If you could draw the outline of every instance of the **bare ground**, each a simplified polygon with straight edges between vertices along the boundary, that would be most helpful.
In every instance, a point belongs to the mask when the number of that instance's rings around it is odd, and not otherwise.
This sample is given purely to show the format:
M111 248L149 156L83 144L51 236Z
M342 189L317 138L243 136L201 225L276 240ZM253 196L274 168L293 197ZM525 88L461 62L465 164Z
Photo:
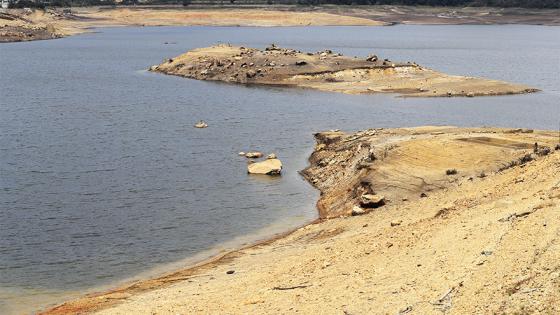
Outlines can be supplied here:
M560 194L560 154L551 149L557 142L558 132L485 128L462 129L450 127L421 127L402 129L372 129L350 134L335 131L317 134L317 147L304 174L321 192L322 217L337 216L297 230L284 237L228 254L204 265L61 305L44 314L67 314L96 312L100 314L200 314L214 313L245 314L250 313L397 314L556 314L560 312L560 262L557 257L560 246L560 213L558 209ZM360 216L348 216L350 209L359 204L363 193L384 195L387 203ZM450 168L457 170L455 174L447 173Z
M181 26L196 25L219 26L288 26L331 25L342 26L355 25L370 26L400 24L520 24L543 25L560 25L560 10L535 10L515 8L473 8L439 7L375 6L321 6L317 7L295 6L239 6L209 7L143 6L141 7L119 7L115 8L103 7L72 8L72 13L62 13L62 10L30 11L9 8L4 14L0 14L0 42L36 40L57 38L87 32L90 28L109 26L159 26L172 25Z
M294 12L286 10L246 9L186 9L173 7L143 8L131 8L126 7L117 9L101 8L84 8L72 9L72 13L64 13L60 10L32 10L10 9L5 13L0 13L0 42L22 41L57 38L87 32L90 28L112 26L185 26L196 25L219 26L296 26L329 25L345 26L354 25L365 25L374 26L388 24L369 19L350 16L345 16L323 12Z

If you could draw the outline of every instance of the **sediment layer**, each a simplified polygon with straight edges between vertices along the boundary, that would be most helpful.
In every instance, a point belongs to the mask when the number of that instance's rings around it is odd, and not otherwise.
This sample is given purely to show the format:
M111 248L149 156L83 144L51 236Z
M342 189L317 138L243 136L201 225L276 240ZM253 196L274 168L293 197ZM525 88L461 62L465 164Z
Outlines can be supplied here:
M223 44L205 48L195 49L150 68L151 71L201 80L218 81L245 84L252 84L310 88L326 91L354 94L375 93L394 93L411 97L440 97L465 96L469 97L528 93L537 91L537 89L522 85L493 80L479 78L447 75L421 66L413 62L396 62L371 55L367 58L347 57L329 50L313 53L306 53L292 49L280 48L273 45L263 50Z

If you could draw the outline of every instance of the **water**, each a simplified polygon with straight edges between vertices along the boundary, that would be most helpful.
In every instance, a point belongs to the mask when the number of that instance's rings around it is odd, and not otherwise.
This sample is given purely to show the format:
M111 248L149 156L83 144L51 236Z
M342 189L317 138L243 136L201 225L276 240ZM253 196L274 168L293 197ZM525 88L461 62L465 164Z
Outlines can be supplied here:
M304 166L314 143L312 132L330 129L355 130L376 127L394 127L424 125L493 126L557 129L560 117L560 28L541 26L399 26L391 27L323 27L289 28L180 27L102 29L98 32L58 40L0 45L0 313L25 312L55 301L145 274L145 270L163 270L186 265L185 257L201 257L300 225L317 217L314 205L319 195L296 174ZM307 90L240 86L191 80L146 72L145 68L193 48L206 46L226 42L260 48L272 43L313 52L329 48L346 54L364 56L372 52L398 61L413 61L448 73L481 76L528 84L544 90L532 95L478 98L407 99L384 95L344 95ZM236 152L251 150L277 153L286 166L282 178L247 176L245 162ZM210 127L202 130L191 127L199 118L207 121Z

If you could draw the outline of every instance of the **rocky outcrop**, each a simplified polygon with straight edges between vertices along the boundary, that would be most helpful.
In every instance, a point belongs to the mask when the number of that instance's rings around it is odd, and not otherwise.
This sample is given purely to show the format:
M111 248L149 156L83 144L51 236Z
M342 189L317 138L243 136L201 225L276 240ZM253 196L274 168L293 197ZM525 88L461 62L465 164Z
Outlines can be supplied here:
M311 165L302 172L303 176L322 193L317 205L322 218L365 214L372 211L382 211L388 205L417 200L430 195L435 191L443 189L464 178L483 177L527 162L548 154L557 140L557 136L545 132L519 133L507 129L485 128L462 129L450 127L422 127L418 128L388 129L368 129L353 134L349 134L336 130L315 134L317 145L309 160ZM454 170L453 176L448 175L450 170Z

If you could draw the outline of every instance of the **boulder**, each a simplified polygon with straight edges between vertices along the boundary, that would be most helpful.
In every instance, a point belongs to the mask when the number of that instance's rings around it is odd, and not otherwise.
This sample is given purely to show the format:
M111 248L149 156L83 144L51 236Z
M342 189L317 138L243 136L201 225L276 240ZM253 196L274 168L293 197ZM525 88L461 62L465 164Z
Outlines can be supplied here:
M248 173L253 174L277 175L281 175L282 166L282 162L278 159L269 159L262 161L253 163L248 165Z
M370 194L365 194L361 196L360 205L361 206L367 208L377 208L382 206L385 204L385 200L384 196L380 195Z
M259 158L263 156L264 155L260 152L256 152L257 151L253 152L247 152L245 155L245 157L250 158Z

